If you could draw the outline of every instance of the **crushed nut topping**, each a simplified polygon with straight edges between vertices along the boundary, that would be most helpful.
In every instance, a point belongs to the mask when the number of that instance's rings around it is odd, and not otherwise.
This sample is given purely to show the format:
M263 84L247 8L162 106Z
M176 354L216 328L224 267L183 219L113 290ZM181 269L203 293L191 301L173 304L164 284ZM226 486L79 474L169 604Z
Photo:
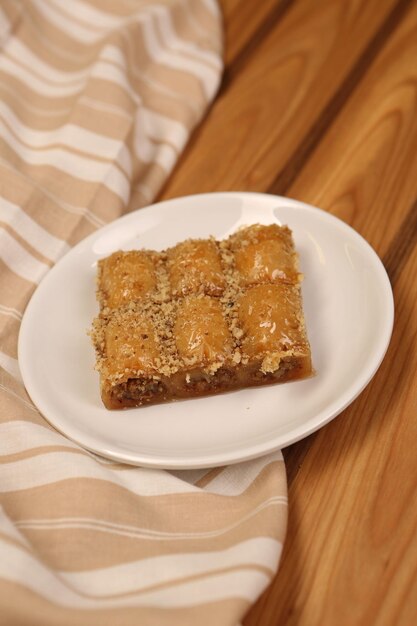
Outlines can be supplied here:
M97 276L97 297L101 310L93 322L90 333L96 352L96 368L100 374L101 391L104 404L109 408L121 408L177 398L194 396L252 385L304 377L312 373L310 351L302 312L300 284L302 279L290 229L273 224L268 226L256 225L240 229L228 238L220 241L214 239L188 240L162 252L144 250L117 252L99 261Z

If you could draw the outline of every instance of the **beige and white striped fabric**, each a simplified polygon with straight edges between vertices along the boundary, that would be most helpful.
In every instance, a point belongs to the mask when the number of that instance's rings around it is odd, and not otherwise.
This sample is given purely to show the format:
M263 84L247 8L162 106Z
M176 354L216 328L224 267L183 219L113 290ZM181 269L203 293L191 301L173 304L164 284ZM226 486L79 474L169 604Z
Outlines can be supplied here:
M0 0L0 574L0 625L65 625L236 625L270 580L278 565L286 524L286 478L281 453L216 470L173 472L130 467L110 462L86 452L49 427L28 398L20 377L17 356L17 338L24 309L41 278L62 255L89 233L127 211L150 203L170 173L193 128L198 124L218 88L222 69L221 15L214 0Z

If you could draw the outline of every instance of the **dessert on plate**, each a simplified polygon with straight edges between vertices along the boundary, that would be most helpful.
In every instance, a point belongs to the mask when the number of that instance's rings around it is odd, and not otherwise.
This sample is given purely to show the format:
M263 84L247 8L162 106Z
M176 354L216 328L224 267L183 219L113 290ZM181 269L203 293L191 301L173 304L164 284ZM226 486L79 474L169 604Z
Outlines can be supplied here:
M91 334L96 351L102 401L108 409L136 407L153 403L212 394L245 387L262 385L304 378L312 374L311 354L304 321L301 296L301 277L291 232L287 226L257 224L241 229L225 240L205 239L189 239L161 252L146 250L118 251L98 262L97 291L100 311L93 323Z

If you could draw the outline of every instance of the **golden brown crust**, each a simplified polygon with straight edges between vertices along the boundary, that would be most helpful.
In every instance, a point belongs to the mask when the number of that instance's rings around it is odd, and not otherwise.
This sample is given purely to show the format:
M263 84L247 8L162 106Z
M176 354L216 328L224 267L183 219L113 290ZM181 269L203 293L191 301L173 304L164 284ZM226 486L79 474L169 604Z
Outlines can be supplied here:
M141 299L156 288L156 277L157 267L161 257L155 252L139 250L141 251L119 251L99 261L99 300L101 305L116 308L124 304Z
M240 276L240 281L243 286L248 286L266 282L275 283L290 283L299 282L300 278L297 260L291 233L288 227L281 227L274 224L268 226L256 225L248 229L241 229L230 238L230 245L235 257L235 264Z
M211 239L206 240L187 240L178 244L169 250L167 256L167 264L172 293L173 296L183 296L188 294L202 292L208 295L218 296L223 293L225 286L225 278L223 273L219 251L216 242Z
M91 334L96 350L102 397L105 407L113 409L210 394L232 389L302 378L312 374L310 349L306 334L301 303L300 283L301 277L290 230L286 227L254 225L239 231L224 241L204 240L187 240L164 252L142 251L117 252L99 262L97 295L100 305L100 313L93 323Z

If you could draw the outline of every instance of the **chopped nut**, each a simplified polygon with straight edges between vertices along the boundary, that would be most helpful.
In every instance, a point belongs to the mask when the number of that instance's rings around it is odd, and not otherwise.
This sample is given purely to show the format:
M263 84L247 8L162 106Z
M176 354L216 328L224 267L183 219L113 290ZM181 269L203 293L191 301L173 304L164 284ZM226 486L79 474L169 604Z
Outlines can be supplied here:
M188 240L164 252L144 251L118 252L99 262L97 276L97 295L101 308L89 332L96 351L96 368L99 373L103 402L107 408L120 408L238 388L244 384L262 384L306 376L311 373L310 352L302 314L299 283L301 278L290 232L286 227L256 225L241 229L229 238L219 242L212 238L205 240ZM178 327L185 301L196 300L187 314L182 313L182 322ZM245 251L237 264L238 253L243 247ZM183 332L183 341L180 347L179 332ZM264 267L252 267L252 261L260 264ZM260 255L256 256L256 246L260 246Z

